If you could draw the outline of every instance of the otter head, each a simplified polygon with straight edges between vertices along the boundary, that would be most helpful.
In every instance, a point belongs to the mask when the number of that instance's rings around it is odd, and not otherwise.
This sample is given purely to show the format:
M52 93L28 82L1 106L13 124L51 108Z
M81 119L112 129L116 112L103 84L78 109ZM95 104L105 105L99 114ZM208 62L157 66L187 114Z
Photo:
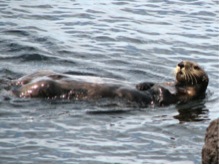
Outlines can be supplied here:
M195 95L204 94L207 88L209 79L205 71L196 63L188 61L183 61L177 64L175 71L177 84L177 85L187 87L195 89Z

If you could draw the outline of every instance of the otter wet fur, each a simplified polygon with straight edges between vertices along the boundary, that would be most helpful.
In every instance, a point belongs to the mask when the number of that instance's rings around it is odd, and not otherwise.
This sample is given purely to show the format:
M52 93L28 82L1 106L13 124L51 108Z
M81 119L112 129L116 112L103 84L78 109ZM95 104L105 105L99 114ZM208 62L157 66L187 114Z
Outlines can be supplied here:
M86 100L96 100L102 98L112 98L110 99L118 98L126 100L130 102L136 103L140 106L144 106L151 105L161 106L190 101L196 99L205 97L205 93L208 85L209 80L206 72L197 64L193 62L187 61L183 61L178 63L175 69L175 76L176 80L173 82L156 83L148 82L143 82L139 84L133 84L123 81L108 78L104 78L91 76L83 76L73 75L58 73L50 71L39 71L29 75L27 75L11 82L11 90L13 94L19 97L26 98L35 98L35 97L51 99L63 99Z

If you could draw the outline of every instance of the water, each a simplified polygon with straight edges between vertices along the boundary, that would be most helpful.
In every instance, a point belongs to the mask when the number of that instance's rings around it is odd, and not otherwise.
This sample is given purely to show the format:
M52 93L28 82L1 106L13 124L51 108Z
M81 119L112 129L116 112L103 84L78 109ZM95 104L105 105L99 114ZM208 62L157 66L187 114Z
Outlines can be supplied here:
M82 1L76 0L31 1L23 0L15 1L11 0L5 1L1 0L0 5L0 80L13 79L40 69L46 69L82 75L93 75L114 78L135 83L146 81L159 82L173 80L172 70L178 62L185 59L195 61L205 68L209 76L210 80L206 99L185 105L174 105L158 108L145 108L131 107L116 103L68 101L63 100L57 101L38 99L21 99L14 97L7 98L1 89L0 96L0 163L200 163L205 130L211 120L219 117L218 64L219 50L218 1L185 0L173 1L162 0L150 1L137 0L133 1L126 0L90 1L86 0Z

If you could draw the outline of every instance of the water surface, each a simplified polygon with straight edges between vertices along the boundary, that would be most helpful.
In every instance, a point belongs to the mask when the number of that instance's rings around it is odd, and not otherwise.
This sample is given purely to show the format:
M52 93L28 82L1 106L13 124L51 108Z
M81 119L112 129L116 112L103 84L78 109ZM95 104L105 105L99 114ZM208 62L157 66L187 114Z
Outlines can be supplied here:
M63 100L21 99L14 97L5 97L5 93L1 89L0 96L0 163L201 163L201 150L204 138L205 130L211 120L219 117L219 112L218 70L219 66L218 55L219 51L218 2L214 1L187 0L171 1L162 0L152 1L134 0L83 1L75 0L31 1L23 0L17 1L9 0L0 2L0 82L18 77L42 69L52 70L80 75L90 75L113 78L124 80L134 83L145 81L159 82L173 80L173 69L180 60L190 60L195 61L205 68L209 76L210 81L206 99L193 102L186 105L174 105L159 108L153 107L144 108L132 107L118 102L112 103L106 102L88 102Z

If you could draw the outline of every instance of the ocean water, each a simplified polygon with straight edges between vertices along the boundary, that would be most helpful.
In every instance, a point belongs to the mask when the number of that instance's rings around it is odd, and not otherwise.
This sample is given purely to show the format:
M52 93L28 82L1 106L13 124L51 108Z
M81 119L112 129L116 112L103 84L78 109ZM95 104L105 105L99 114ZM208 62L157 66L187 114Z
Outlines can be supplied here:
M218 70L219 66L219 5L217 0L202 1L198 0L152 0L113 0L101 1L95 0L91 1L85 0L46 0L42 1L12 0L0 1L0 115L0 163L184 163L201 163L201 151L204 141L205 131L210 121L219 117L219 93L218 86L219 74ZM210 80L207 92L207 97L203 100L195 101L185 105L173 105L165 107L158 107L138 108L118 103L79 101L35 99L22 99L11 96L7 98L3 89L5 80L15 79L38 70L45 69L80 75L90 75L113 78L128 81L132 83L138 83L144 81L160 82L174 80L173 69L181 60L190 60L199 63L207 72Z

